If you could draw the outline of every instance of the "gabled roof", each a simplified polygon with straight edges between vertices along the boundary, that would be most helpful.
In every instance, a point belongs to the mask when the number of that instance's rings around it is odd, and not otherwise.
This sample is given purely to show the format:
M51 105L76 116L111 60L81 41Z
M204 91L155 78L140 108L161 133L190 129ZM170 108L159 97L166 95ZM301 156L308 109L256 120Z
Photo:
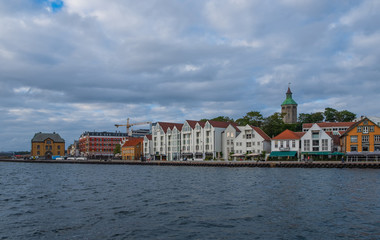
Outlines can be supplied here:
M271 139L261 128L253 126L251 126L260 136L264 138L264 140L268 140L270 141Z
M380 127L377 124L367 117L364 117L363 119L357 122L354 122L354 124L344 132L345 133L340 136L342 137L346 135L356 127L366 120L374 124L375 127Z
M238 125L238 124L231 122L226 122L218 121L208 120L208 122L209 122L211 126L218 128L227 128L230 124L234 127L236 128Z
M179 123L175 123L163 122L158 122L158 123L162 128L165 133L166 133L168 128L169 128L173 129L174 125L178 130L181 130L183 125L184 124Z
M64 139L61 138L60 135L54 132L55 133L42 133L40 132L35 134L32 140L32 142L43 142L47 139L51 139L53 142L58 143L63 143L65 142Z
M152 135L145 135L145 136L148 140L152 140Z
M122 147L136 146L137 145L141 143L143 143L143 138L130 138L126 141L125 142Z
M351 127L356 122L320 122L322 123L317 123L318 126L322 128L331 127ZM302 128L311 128L314 123L304 123L302 126Z
M287 129L278 135L271 139L274 140L296 140L300 139L305 133L306 132L294 132L290 130Z
M194 129L196 125L199 121L189 120L184 121L187 122L192 129Z

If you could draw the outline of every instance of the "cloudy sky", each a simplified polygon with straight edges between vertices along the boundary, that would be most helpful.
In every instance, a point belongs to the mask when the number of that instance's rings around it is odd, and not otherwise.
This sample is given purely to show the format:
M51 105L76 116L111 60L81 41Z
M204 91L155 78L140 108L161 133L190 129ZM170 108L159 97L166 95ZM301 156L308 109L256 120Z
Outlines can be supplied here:
M66 141L67 147L86 130L115 131L114 123L124 123L129 116L132 122L145 121L167 121L182 122L187 119L197 120L222 115L238 118L253 110L260 111L267 116L279 111L290 81L294 99L299 103L298 111L305 113L320 111L327 107L351 111L359 115L379 116L380 83L380 1L332 0L160 0L129 1L125 0L14 0L0 2L0 151L17 150L30 150L30 140L36 132L58 132Z

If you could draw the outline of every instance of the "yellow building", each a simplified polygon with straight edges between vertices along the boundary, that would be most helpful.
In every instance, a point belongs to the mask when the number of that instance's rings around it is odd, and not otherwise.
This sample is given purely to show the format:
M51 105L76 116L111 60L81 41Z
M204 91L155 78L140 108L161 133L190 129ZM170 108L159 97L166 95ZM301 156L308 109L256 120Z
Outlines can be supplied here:
M143 138L128 138L122 145L121 149L122 157L123 160L140 160L143 153Z
M342 150L347 153L348 156L353 154L360 155L380 155L380 127L374 122L367 118L363 118L363 119L359 121L352 126L341 136L341 140Z
M36 133L31 141L32 147L31 152L31 156L37 157L43 157L46 159L50 159L54 156L64 156L65 154L65 143L64 139L61 138L59 134L55 133L44 133L38 132L40 133Z

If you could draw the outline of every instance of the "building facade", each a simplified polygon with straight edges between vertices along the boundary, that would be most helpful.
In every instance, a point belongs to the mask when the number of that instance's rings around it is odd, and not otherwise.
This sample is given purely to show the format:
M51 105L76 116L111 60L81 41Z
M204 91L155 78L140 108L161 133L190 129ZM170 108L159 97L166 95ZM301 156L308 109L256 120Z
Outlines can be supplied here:
M292 93L290 89L290 87L288 87L288 89L286 93L286 98L282 104L281 105L281 113L284 115L283 118L284 123L290 124L297 123L297 108L298 104L294 101L292 97Z
M53 156L64 156L65 154L65 143L64 139L62 139L58 133L42 133L40 132L35 134L31 141L31 156L48 159L52 159Z
M142 160L143 152L143 143L144 139L142 138L127 138L122 142L121 151L122 159L125 160Z
M84 132L79 139L79 144L80 154L90 158L109 157L113 156L114 150L117 144L120 144L123 139L127 137L127 133L115 132Z
M361 120L357 122L348 129L341 137L341 142L343 151L349 156L352 155L360 156L364 157L370 155L376 156L380 156L380 127L375 123L366 117Z
M261 157L262 153L270 153L271 149L271 140L269 136L263 131L257 127L248 125L244 126L234 126L230 125L226 130L225 139L223 146L227 147L222 151L228 153L223 156L225 160L232 158L236 160L244 158L247 159L252 159ZM234 145L233 150L234 153L232 155L231 152L232 148L228 148L233 144ZM233 131L234 128L237 131Z
M290 130L286 130L281 133L273 138L272 137L271 146L271 152L270 157L280 158L291 159L299 158L300 157L301 147L301 139L305 132L294 132Z

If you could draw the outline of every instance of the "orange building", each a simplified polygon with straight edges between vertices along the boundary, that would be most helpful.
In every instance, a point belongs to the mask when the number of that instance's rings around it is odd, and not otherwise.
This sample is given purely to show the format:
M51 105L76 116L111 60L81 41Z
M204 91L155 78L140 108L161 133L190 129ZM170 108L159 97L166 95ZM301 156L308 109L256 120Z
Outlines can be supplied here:
M125 140L125 141L122 145L121 149L122 157L123 160L140 160L143 154L143 138L129 138Z
M31 152L31 156L38 157L45 157L45 159L50 159L54 156L64 156L65 154L65 143L64 139L61 138L59 134L55 133L44 133L38 132L40 133L36 133L31 141L32 147Z
M342 150L347 153L347 155L353 154L362 155L380 155L380 127L369 119L365 117L353 125L341 136L341 140Z

